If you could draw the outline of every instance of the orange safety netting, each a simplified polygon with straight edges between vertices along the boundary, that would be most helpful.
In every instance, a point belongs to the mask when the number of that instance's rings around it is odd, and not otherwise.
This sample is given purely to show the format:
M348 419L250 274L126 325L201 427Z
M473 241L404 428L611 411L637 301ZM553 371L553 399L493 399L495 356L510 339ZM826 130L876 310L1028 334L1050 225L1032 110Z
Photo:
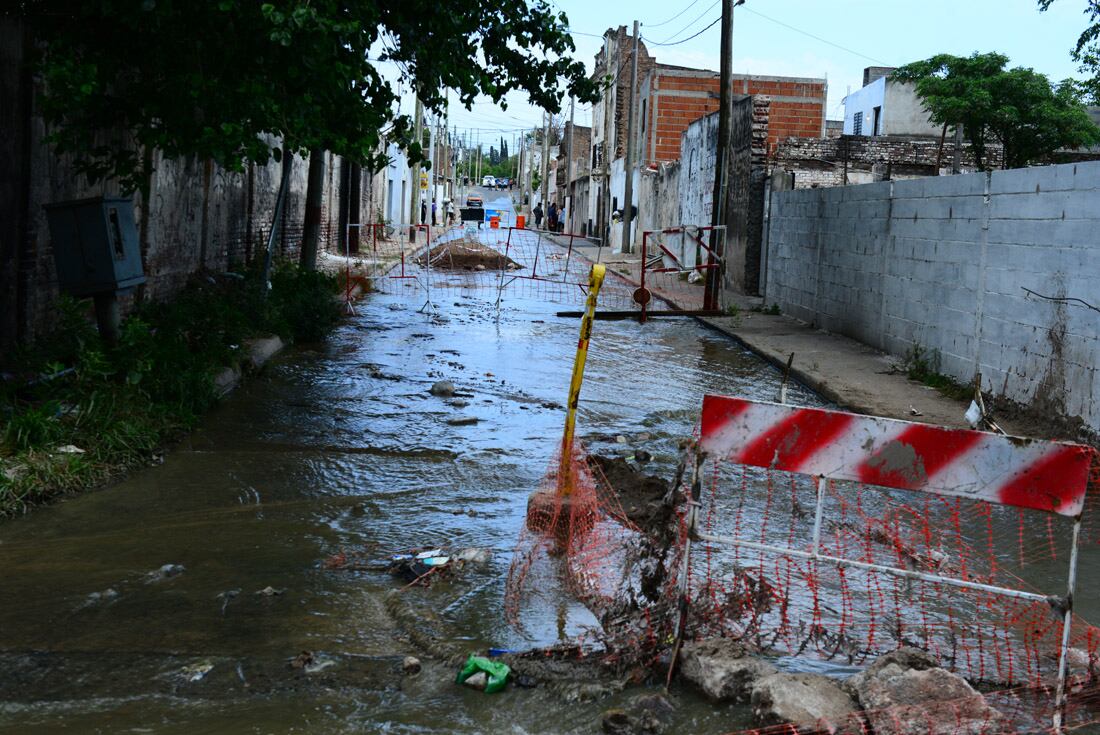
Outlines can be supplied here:
M539 491L543 498L521 534L507 584L507 615L519 625L524 607L540 594L554 594L547 580L560 579L565 589L593 611L603 628L595 633L609 662L650 664L673 649L682 602L687 607L687 639L721 636L737 639L766 655L806 656L857 666L905 645L927 650L945 667L984 689L994 713L986 720L960 717L958 729L950 728L952 703L861 713L850 732L872 732L877 717L906 724L899 732L1050 732L1062 628L1060 601L1065 592L1073 519L970 499L883 488L856 482L829 481L825 484L820 541L822 554L866 563L929 573L1050 596L1047 601L1028 599L784 555L762 550L695 540L687 569L683 568L690 481L681 465L666 529L632 522L621 498L630 488L612 488L578 447L570 464L577 483L569 498L556 496L556 460ZM817 494L816 478L708 458L699 477L698 527L704 533L802 550L811 544ZM1074 615L1068 660L1068 693L1064 729L1100 721L1097 667L1100 663L1100 630ZM1083 512L1081 547L1100 544L1095 491ZM751 732L796 732L790 725ZM1093 491L1100 469L1093 462Z

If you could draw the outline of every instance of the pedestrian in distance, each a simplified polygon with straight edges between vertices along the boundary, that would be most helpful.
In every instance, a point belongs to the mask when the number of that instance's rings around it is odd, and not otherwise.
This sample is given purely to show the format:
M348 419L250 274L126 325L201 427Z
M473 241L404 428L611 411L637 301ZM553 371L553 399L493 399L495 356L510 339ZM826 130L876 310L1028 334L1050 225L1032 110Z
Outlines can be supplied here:
M431 204L431 224L436 227L437 223L437 206L436 199L434 197Z
M551 201L547 214L548 224L548 229L553 232L557 230L558 211L556 202Z
M419 224L422 224L426 222L427 204L425 199L421 199L420 206L420 219Z
M532 212L534 216L535 220L536 228L541 228L543 216L543 210L540 202L535 207Z

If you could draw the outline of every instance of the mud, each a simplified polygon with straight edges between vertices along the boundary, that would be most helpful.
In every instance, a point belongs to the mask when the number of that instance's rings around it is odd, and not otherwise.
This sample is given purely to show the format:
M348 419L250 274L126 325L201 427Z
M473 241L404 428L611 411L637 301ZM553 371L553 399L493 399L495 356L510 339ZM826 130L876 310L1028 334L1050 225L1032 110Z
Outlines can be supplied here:
M659 539L663 539L673 510L673 487L668 481L656 475L648 475L628 462L625 458L591 454L588 459L590 466L595 470L594 475L599 489L612 495L618 502L627 520L644 532Z
M471 271L476 270L517 270L522 267L512 259L493 249L473 240L460 239L447 242L432 248L429 254L430 268L437 270ZM422 255L416 262L419 266L425 263Z

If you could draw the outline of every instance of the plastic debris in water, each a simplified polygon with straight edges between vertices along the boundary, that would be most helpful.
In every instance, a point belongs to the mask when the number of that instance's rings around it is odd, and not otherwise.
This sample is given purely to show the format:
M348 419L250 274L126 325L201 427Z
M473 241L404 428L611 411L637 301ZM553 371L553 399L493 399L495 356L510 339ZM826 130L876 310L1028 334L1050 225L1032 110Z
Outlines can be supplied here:
M471 654L456 677L456 684L466 684L471 678L480 673L487 679L483 690L487 693L494 693L504 689L511 671L507 664Z

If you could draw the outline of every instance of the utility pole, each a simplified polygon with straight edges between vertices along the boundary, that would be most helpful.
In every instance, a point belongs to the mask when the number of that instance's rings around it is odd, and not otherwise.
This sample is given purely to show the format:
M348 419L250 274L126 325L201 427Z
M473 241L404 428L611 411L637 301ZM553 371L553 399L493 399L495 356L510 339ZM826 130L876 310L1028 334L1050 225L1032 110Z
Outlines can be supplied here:
M602 246L610 246L611 209L612 201L610 186L610 171L611 161L614 155L614 149L611 144L614 127L613 121L615 106L617 100L618 68L618 60L621 50L617 33L614 44L614 61L605 71L617 70L611 88L604 90L601 101L603 109L603 143L601 159L602 177L603 182L600 197L603 207L598 207L599 235ZM610 62L612 58L611 45L605 39L605 58Z
M429 130L428 185L426 197L426 224L431 225L432 224L431 214L432 202L435 198L436 189L435 184L438 161L436 148L438 140L437 132L438 126L438 120L433 120Z
M575 97L571 96L570 101L570 127L568 143L567 147L566 178L565 186L568 193L568 232L574 232L574 217L573 166L574 145L575 131Z
M420 165L418 161L412 169L412 175L410 201L410 230L409 234L410 242L415 242L416 236L416 225L420 223L419 216L419 207ZM415 141L418 145L422 144L423 122L423 107L420 99L417 94L415 113Z
M541 193L540 199L544 216L546 218L549 204L548 200L549 148L549 136L550 122L548 113L544 111L544 125L542 145L542 172L540 184Z
M635 20L633 27L633 47L629 94L628 99L627 132L625 146L625 185L623 211L623 218L622 253L631 253L631 232L633 217L633 180L635 163L634 146L635 113L639 40L639 21Z
M728 162L731 138L733 13L735 5L744 0L722 0L719 123L714 186L712 201L712 226L724 225L727 219L726 204L728 185ZM709 310L718 309L718 292L722 277L717 259L712 255L708 255L708 268L703 308ZM723 237L711 236L711 251L718 252L729 233L725 232Z
M962 123L957 123L955 127L954 143L954 147L952 165L952 173L957 174L961 173L962 152L964 131Z

